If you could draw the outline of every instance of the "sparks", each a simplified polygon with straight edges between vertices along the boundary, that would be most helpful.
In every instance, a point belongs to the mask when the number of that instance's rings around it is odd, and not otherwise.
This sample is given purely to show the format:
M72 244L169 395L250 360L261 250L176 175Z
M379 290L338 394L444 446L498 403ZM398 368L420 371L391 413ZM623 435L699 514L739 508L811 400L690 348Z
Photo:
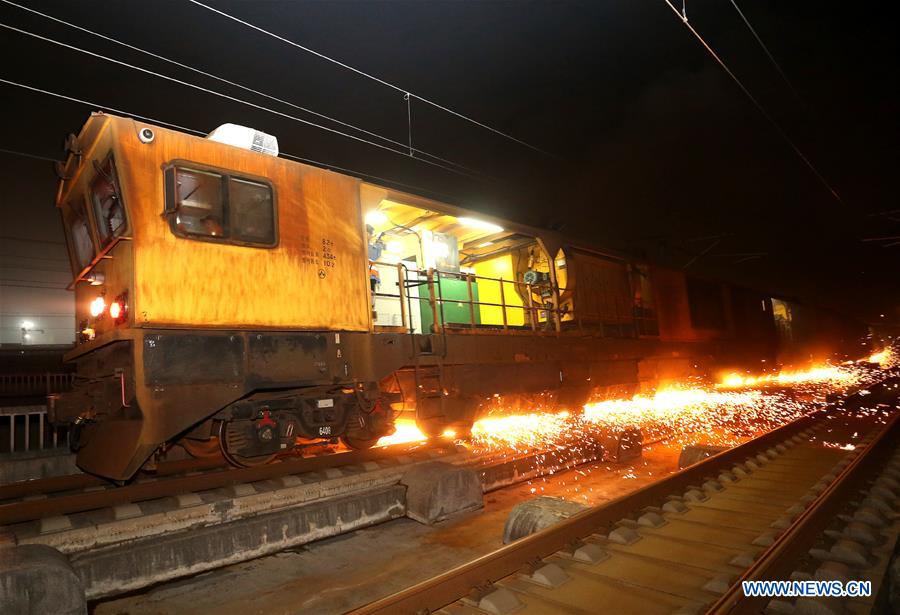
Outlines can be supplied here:
M900 357L892 347L888 346L882 350L872 354L864 360L869 363L878 364L883 369L888 369L897 365L900 364Z
M796 418L809 409L805 406L778 394L765 394L759 391L713 391L700 388L662 390L651 396L638 395L629 400L612 400L586 405L583 420L613 430L633 426L640 427L646 441L662 440L689 443L701 439L707 443L731 446L762 430L769 429Z
M412 442L424 441L428 438L418 427L414 419L398 419L395 423L395 432L391 435L380 438L377 443L377 446L384 446Z
M542 448L564 440L567 433L571 431L570 413L566 411L554 413L536 413L488 417L478 420L473 427L471 439L475 446L482 449L492 449L507 448L517 452L523 452Z
M855 369L843 365L839 366L826 364L799 371L783 371L755 376L745 376L735 373L726 374L717 385L717 388L734 389L773 384L789 385L807 383L846 384L845 385L853 384L857 377Z
M728 375L714 386L672 387L626 399L605 400L585 405L582 412L544 411L538 405L524 412L504 407L503 400L497 396L495 409L474 423L470 437L463 443L474 453L505 457L535 453L539 463L547 465L549 473L562 453L586 449L604 433L629 428L640 428L645 443L693 444L698 443L733 446L821 408L828 393L844 390L852 386L864 390L882 377L871 363L896 360L890 348L864 360L837 365L827 364L800 371L786 371L758 376ZM379 439L378 446L427 440L427 436L417 427L413 419L398 419L395 433ZM441 436L452 440L459 435L449 428Z

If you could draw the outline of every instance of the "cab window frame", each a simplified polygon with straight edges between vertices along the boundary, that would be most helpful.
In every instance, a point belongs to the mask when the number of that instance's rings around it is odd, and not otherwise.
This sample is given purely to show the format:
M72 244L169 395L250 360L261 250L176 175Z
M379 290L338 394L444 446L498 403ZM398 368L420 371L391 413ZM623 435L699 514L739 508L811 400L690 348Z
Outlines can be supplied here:
M278 195L274 184L267 178L256 175L195 162L183 159L177 159L168 162L162 166L164 186L164 205L163 215L167 220L170 231L178 238L212 243L233 245L263 249L277 248L280 241L278 208ZM208 234L186 232L177 225L176 218L179 208L176 181L178 170L219 175L219 191L222 201L223 234L219 236ZM234 218L230 187L233 181L247 182L264 186L268 189L271 199L272 242L249 241L244 238L237 237L232 223Z
M93 222L90 215L90 205L82 195L75 195L75 198L66 200L65 209L61 212L67 247L69 253L73 279L77 281L95 262L100 251L95 233ZM74 230L77 223L82 224L87 233L87 238L90 243L90 253L84 263L79 253L78 238Z
M92 165L93 176L85 187L84 198L89 215L93 221L93 230L96 236L95 247L95 254L101 254L113 245L123 238L129 237L131 219L125 201L114 154L111 150L101 161L93 160ZM101 170L108 163L112 173L110 178L115 191L116 198L124 216L124 222L117 232L111 229L107 236L102 230L100 214L95 197L94 187L98 179L105 179Z

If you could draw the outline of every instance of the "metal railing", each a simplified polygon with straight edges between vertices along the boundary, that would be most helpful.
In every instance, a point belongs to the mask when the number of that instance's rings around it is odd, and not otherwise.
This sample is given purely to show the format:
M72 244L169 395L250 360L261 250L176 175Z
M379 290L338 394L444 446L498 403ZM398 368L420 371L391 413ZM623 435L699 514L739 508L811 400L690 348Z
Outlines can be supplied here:
M47 408L44 402L48 395L66 392L72 389L75 373L63 373L45 372L34 373L0 374L0 454L46 451L68 447L69 430L66 426L56 427L47 420Z
M74 373L56 373L46 372L42 373L0 374L0 398L13 398L44 397L51 394L66 392L71 390L75 377Z
M69 444L69 429L65 426L54 426L46 419L47 410L46 406L15 406L11 407L0 407L0 454L31 452L68 448Z
M447 329L466 328L470 329L489 328L506 330L513 329L530 329L534 331L560 331L562 321L568 310L559 305L560 288L554 284L533 285L518 281L459 272L448 272L435 269L410 269L403 263L396 264L376 262L375 266L397 268L398 293L377 292L372 295L376 298L394 299L399 302L402 328L415 333L412 316L413 300L420 306L423 302L427 303L431 319L431 333L441 333ZM482 301L475 298L475 289L480 282L499 284L500 302ZM466 297L444 297L442 280L453 280L464 282L466 287ZM499 322L481 323L481 307L499 308L501 317ZM467 306L467 318L458 320L446 313L445 305ZM522 311L524 325L510 324L509 312ZM512 290L522 303L518 304L507 301L507 285L511 285ZM423 288L427 293L409 293L410 288ZM539 295L544 301L537 302L534 297Z

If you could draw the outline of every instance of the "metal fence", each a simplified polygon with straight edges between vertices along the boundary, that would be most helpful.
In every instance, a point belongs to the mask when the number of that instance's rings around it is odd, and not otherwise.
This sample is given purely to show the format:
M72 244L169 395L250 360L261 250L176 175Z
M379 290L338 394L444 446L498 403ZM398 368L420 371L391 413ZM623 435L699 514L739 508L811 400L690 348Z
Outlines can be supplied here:
M47 408L44 402L48 395L70 391L74 380L74 373L37 373L0 374L0 454L46 451L68 448L69 431L67 427L54 427L47 419Z
M0 454L46 451L69 448L69 431L67 426L53 426L46 418L47 410L46 406L14 406L10 407L0 407Z
M74 379L74 373L56 373L47 372L41 373L0 374L0 405L3 398L13 398L44 397L51 394L65 392L71 390Z

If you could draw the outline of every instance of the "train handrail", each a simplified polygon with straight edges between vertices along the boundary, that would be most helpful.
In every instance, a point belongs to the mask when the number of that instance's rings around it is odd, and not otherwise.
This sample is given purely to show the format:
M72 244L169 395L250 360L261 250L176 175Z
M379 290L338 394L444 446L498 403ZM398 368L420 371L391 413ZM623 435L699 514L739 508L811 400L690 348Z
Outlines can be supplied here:
M372 294L374 298L395 299L400 303L401 323L403 329L414 332L412 313L412 300L428 302L432 312L432 332L445 334L447 329L454 329L453 324L466 325L471 329L477 329L481 323L476 322L476 308L487 307L500 308L502 322L497 324L503 331L519 325L509 325L508 310L522 310L526 320L532 331L537 331L542 325L552 327L552 331L560 332L563 317L571 313L568 309L559 305L560 292L568 290L551 282L547 284L552 300L537 304L534 299L535 286L522 281L478 275L474 273L443 271L435 268L413 269L402 263L390 263L375 261L372 266L397 268L399 289L396 294L377 291ZM499 283L500 303L475 300L472 284L480 281ZM441 282L442 277L446 279L458 279L466 282L467 299L444 298ZM447 322L444 307L445 302L468 306L468 322ZM506 301L506 284L513 285L513 289L524 289L523 305L512 304ZM413 296L408 292L409 288L427 286L427 296Z

